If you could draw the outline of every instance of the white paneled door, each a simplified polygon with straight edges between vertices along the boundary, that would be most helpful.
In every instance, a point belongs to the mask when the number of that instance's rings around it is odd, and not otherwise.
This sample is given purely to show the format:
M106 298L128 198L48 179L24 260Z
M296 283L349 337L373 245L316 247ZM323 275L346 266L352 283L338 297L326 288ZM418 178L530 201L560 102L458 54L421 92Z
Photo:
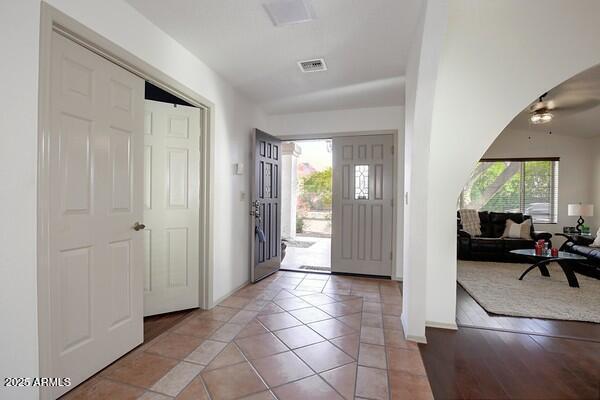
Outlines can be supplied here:
M394 190L393 179L394 160L392 135L375 135L369 136L338 137L333 139L333 218L332 247L332 272L387 276L391 276L392 262L393 197Z
M144 155L144 191L145 255L144 316L191 308L199 307L199 172L201 121L201 110L198 108L145 100Z
M136 222L142 223L143 201L143 159L144 81L57 33L52 34L52 44L49 142L47 146L49 172L49 230L46 234L49 242L51 372L53 377L70 377L73 385L77 385L142 342L143 338L143 293L144 265L143 232L133 229ZM61 395L68 388L53 388L52 397Z

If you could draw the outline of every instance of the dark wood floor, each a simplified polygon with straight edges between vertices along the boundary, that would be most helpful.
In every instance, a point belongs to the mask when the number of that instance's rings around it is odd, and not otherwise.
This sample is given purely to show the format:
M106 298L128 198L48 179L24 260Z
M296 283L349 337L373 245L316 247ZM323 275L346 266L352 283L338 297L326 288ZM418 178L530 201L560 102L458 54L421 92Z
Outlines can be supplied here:
M600 324L566 321L557 321L489 315L460 286L457 291L457 317L458 331L452 331L428 328L426 333L428 344L419 346L424 361L435 399L600 399Z
M170 313L162 314L144 318L144 341L145 343L153 339L169 329L185 318L193 309L189 310L184 310Z

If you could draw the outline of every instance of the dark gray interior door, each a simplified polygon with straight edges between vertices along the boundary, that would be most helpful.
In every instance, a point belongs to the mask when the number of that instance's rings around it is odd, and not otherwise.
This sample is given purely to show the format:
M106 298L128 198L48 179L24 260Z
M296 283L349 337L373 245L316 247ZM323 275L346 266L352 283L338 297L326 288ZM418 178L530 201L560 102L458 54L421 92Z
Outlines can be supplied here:
M252 230L251 234L253 246L252 245L251 274L252 282L255 282L275 272L279 269L281 261L281 235L280 231L281 211L281 196L280 192L281 182L281 157L280 140L256 128L254 142L254 172L252 201L250 213L253 217Z

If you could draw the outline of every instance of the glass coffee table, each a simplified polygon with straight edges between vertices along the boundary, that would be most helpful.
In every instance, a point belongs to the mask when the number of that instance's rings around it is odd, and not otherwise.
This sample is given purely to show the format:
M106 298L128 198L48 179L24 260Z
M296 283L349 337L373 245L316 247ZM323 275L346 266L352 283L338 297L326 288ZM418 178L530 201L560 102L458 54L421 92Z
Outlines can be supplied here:
M520 249L510 251L510 253L527 257L533 262L533 265L526 269L519 278L520 281L533 269L538 268L542 276L549 277L550 275L546 265L552 262L557 262L563 271L568 281L570 287L578 288L579 284L573 268L573 263L580 261L586 260L586 258L576 254L560 251L557 256L552 256L549 252L545 252L541 255L537 255L534 249Z

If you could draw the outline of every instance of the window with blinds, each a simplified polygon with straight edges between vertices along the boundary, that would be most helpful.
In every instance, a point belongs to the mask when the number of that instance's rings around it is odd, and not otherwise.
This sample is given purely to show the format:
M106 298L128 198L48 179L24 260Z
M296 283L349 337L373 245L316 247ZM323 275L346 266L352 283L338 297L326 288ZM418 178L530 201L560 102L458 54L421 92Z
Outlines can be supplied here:
M521 212L532 217L535 223L557 223L558 215L558 180L559 158L549 158L547 159L484 159L480 161L461 194L459 201L459 208L476 209L482 211L507 212Z

